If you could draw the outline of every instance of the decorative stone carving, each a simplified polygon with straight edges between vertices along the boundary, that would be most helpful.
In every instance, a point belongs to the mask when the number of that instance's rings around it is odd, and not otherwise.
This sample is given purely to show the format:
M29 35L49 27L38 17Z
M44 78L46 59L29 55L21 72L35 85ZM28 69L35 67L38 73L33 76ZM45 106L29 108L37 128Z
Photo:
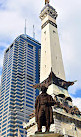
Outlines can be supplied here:
M52 68L51 71L47 79L46 79L42 82L38 84L34 85L33 84L33 88L41 88L43 86L47 87L51 85L52 84L54 84L67 90L69 86L71 86L77 81L69 82L71 81L66 81L59 78L53 73Z

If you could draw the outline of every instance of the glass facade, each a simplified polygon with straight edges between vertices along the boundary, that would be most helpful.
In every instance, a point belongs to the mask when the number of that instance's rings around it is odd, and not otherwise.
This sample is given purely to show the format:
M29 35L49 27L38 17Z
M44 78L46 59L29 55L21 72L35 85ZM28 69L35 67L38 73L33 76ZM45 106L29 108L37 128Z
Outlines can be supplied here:
M32 85L38 83L39 83L40 75L40 50L41 48L40 43L27 35L22 34L14 40L14 41L5 52L4 57L3 69L1 83L0 102L0 124L1 136L4 137L18 137L18 129L20 130L21 136L22 137L26 137L27 135L26 129L25 131L23 128L23 122L25 122L27 123L29 119L29 114L31 114L34 109L36 96L39 94L39 91L32 88Z

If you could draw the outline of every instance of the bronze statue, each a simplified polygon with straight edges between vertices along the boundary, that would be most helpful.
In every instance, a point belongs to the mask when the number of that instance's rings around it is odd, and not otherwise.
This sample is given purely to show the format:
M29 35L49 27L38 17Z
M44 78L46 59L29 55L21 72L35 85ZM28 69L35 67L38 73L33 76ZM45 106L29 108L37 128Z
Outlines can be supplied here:
M55 103L55 102L52 97L53 96L49 95L46 93L47 89L45 86L42 86L41 89L42 93L38 96L37 96L35 104L35 115L38 128L38 132L42 132L42 126L46 126L46 132L49 132L50 126L53 122L54 124L53 115L52 107Z

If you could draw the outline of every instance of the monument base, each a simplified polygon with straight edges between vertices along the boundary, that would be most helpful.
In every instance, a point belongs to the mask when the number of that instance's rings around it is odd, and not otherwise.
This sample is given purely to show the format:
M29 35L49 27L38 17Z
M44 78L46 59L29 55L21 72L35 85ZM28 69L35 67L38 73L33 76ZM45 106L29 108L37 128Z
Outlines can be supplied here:
M63 135L61 135L58 133L52 133L48 132L50 133L42 133L31 135L29 136L32 137L63 137Z
M81 137L81 117L79 117L76 115L72 115L68 113L63 112L59 110L54 110L53 113L54 120L54 124L51 124L50 129L50 134L51 132L53 136L57 134L57 135L61 134L59 135L64 135L64 137L69 137L67 136L72 137ZM48 136L47 136L45 134L41 136L40 135L34 133L38 130L37 128L37 124L35 122L35 117L31 118L33 119L30 119L29 123L27 123L24 127L26 130L27 128L27 137L37 137L37 136L38 135L38 137L46 136L45 137L49 137L50 137L49 133ZM45 133L45 128L43 125L42 130L42 132Z

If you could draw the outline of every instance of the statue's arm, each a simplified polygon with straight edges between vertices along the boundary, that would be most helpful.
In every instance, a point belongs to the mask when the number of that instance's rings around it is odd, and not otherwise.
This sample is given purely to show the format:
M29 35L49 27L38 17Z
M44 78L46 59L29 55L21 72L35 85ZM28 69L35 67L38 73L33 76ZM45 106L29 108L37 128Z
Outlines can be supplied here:
M48 102L49 106L54 106L56 103L56 101L51 97L50 96L50 101Z
M57 101L51 97L50 96L50 101L48 102L49 106L50 106L59 105L57 106L61 105L60 102Z

